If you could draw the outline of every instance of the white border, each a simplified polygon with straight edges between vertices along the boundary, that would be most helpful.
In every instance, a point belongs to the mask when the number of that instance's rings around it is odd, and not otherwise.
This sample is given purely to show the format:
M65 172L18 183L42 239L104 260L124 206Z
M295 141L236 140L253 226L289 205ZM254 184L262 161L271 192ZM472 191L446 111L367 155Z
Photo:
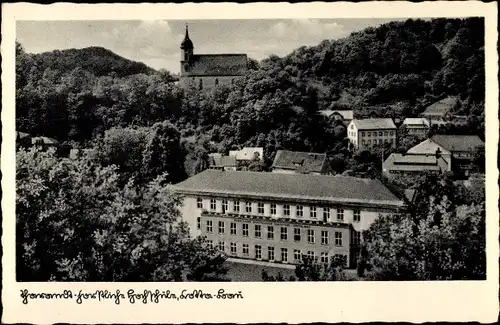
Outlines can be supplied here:
M497 201L499 196L497 163L498 125L497 114L498 110L497 15L497 3L465 2L435 2L417 3L395 2L343 3L314 3L292 4L287 3L243 4L172 4L168 5L128 4L77 5L71 4L38 5L22 3L2 5L2 113L3 135L1 162L2 169L3 247L3 322L52 323L57 322L80 323L150 323L159 322L174 323L197 322L278 322L297 323L301 322L430 321L470 321L493 322L498 318L498 251L499 225ZM15 210L15 168L14 49L16 20L117 20L140 19L212 19L297 18L347 18L462 17L479 16L485 17L486 86L487 90L486 102L487 202L487 280L464 282L383 282L313 283L129 283L66 283L15 283ZM21 304L20 291L23 287L35 292L54 292L64 289L91 291L102 289L126 291L129 287L139 291L151 289L178 291L184 288L208 290L223 288L229 291L242 291L246 299L229 301L201 300L175 302L165 301L159 304L125 303L116 306L112 301L98 303L89 301L79 306L74 301L52 300L35 300L26 305Z

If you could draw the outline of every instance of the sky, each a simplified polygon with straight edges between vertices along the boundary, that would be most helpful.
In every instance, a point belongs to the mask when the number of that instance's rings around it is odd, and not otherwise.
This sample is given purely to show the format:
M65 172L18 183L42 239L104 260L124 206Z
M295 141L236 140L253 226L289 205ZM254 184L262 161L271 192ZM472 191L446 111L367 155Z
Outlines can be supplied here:
M180 69L180 44L184 37L186 22L189 26L189 35L194 44L194 54L245 53L250 57L259 61L272 54L283 56L302 46L314 46L326 39L338 39L370 26L376 27L381 24L399 19L290 19L272 20L251 19L247 20L130 20L122 21L115 20L99 21L17 21L16 38L24 47L27 53L36 53L73 48L83 48L91 46L100 46L108 49L119 55L131 60L142 62L155 69L166 69L177 74Z

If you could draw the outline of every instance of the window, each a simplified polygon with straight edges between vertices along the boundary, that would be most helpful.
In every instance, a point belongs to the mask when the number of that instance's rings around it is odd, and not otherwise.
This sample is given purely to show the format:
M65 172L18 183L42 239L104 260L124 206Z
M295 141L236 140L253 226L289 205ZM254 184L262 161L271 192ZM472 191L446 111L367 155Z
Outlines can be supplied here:
M370 145L371 145L371 140L367 140L367 144Z
M213 229L212 220L207 220L206 223L206 230L208 233L212 233L213 231Z
M315 233L313 229L308 229L307 233L308 243L315 243Z
M211 199L210 202L210 209L211 211L215 211L216 209L216 201L215 199Z
M224 213L228 211L228 201L226 200L222 200L222 213Z
M379 134L379 136L383 136L383 132L380 131Z
M362 145L366 145L366 141L364 140L362 140Z
M244 237L248 237L249 235L249 225L245 223L243 223L242 226L242 236Z
M231 254L236 255L237 251L237 248L236 243L230 243L230 250Z
M384 134L386 136L388 136L388 131L385 131Z
M373 141L374 146L375 145L377 144L377 140L375 138Z
M343 221L344 219L344 209L340 208L338 208L337 211L337 220L339 221Z
M274 227L272 226L268 226L267 231L267 239L274 240Z
M261 259L262 257L262 249L260 245L255 245L255 258L257 259Z
M365 136L365 132L362 132L362 136L364 137Z
M218 226L218 230L219 234L224 234L225 230L225 223L223 221L219 221Z
M264 203L258 203L258 213L260 214L264 214Z
M230 234L232 235L236 235L237 230L236 225L236 223L232 222L230 224Z
M393 135L393 131L391 131L388 133L392 136Z
M260 238L261 236L261 225L255 225L254 230L254 235L256 238Z
M286 204L284 204L283 207L283 214L286 216L290 216L290 205Z
M303 206L297 206L296 209L296 217L303 217Z
M245 209L246 213L251 213L252 211L252 209L251 202L246 202Z
M276 204L270 204L270 214L272 215L276 215Z
M218 85L219 83L219 81L217 77L215 80L215 85Z
M281 237L280 235L281 240L287 240L288 234L288 228L286 227L281 227Z
M268 260L270 261L274 261L275 257L274 251L274 247L270 246L268 248Z
M316 210L316 206L311 206L310 209L310 218L316 218L317 216Z
M302 256L300 255L302 255L300 250L294 250L294 260L298 262L300 262L302 258Z
M330 218L330 208L328 207L324 207L323 210L323 218L324 222L328 222Z
M213 247L213 241L211 240L207 240L207 245L211 250Z
M199 209L203 209L203 199L201 198L197 198L197 208Z
M350 125L352 126L349 128L354 129L354 125Z
M313 259L315 259L315 255L314 251L308 251L307 254L308 258L315 260Z
M249 245L247 244L243 244L242 247L242 252L244 256L248 256L249 254Z
M301 241L301 232L300 228L294 228L294 241Z
M328 253L326 252L321 252L321 256L320 259L321 263L328 263Z
M284 262L288 262L288 252L287 248L281 248L281 261Z
M326 245L328 245L328 231L324 230L322 230L321 233L321 244Z
M370 137L371 136L371 132L367 132L367 136Z
M343 242L342 233L340 232L335 232L335 245L338 246L343 246Z
M219 246L218 247L220 251L224 252L225 250L225 243L223 242L219 242Z
M240 202L238 201L234 201L233 204L234 212L239 212L240 210Z
M197 229L200 229L201 227L201 219L199 216L197 219Z
M202 90L203 88L203 80L201 79L199 79L199 90Z
M352 231L352 244L355 245L359 245L360 243L360 232L354 231Z
M353 221L356 222L360 222L360 211L359 209L355 209L354 211L353 209Z

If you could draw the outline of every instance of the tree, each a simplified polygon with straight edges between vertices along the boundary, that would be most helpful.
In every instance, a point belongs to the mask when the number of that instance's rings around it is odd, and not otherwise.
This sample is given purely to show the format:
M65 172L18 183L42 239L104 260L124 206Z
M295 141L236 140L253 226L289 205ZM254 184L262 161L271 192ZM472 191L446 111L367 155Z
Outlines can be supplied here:
M345 257L346 256L336 255L327 263L317 263L314 259L307 256L303 256L301 263L296 266L295 273L298 281L339 281L346 280L344 270L347 265L347 261Z
M139 186L130 180L123 187L119 181L118 167L101 165L92 159L92 155L85 155L80 159L58 158L52 150L42 152L34 149L27 151L22 149L17 152L16 189L16 246L16 273L19 281L178 281L191 280L202 281L208 279L225 280L224 257L214 250L207 248L202 238L190 239L186 225L180 218L178 207L180 200L164 186L165 177L161 176L150 182Z

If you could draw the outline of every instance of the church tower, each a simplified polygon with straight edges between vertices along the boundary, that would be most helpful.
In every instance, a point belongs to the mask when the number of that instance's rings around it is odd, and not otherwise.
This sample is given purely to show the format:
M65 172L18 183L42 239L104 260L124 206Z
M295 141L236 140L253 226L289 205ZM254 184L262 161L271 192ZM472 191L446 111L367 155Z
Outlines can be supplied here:
M186 24L185 38L184 39L181 44L181 74L184 72L188 72L189 68L189 64L191 59L193 55L194 45L193 47L193 42L190 40L188 30L188 25Z

